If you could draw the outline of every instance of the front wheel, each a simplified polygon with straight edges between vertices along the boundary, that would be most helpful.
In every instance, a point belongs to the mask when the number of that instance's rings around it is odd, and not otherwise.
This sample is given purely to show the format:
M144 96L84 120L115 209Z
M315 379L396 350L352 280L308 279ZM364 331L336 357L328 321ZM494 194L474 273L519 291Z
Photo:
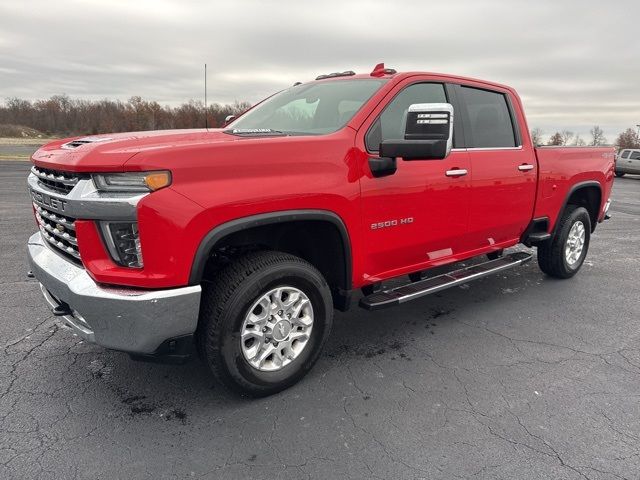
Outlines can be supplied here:
M623 172L616 171L615 174L616 177L622 177L626 174Z
M317 269L307 262L295 256L278 252L256 252L235 260L216 275L215 284L204 288L198 330L199 349L216 379L231 389L254 396L270 395L289 387L301 379L314 365L331 330L333 313L331 294L326 281Z
M538 246L537 256L540 269L545 273L553 277L564 279L574 276L581 267L588 252L591 229L591 222L589 214L585 208L574 205L568 205L559 221L556 232L552 239Z

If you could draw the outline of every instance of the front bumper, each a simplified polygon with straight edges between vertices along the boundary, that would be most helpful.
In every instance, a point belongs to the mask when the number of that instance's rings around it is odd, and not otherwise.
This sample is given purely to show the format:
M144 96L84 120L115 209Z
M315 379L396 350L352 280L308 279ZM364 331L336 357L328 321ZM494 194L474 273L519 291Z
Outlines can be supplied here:
M33 273L40 283L45 298L52 308L69 306L70 314L61 315L66 323L82 338L107 348L140 354L153 354L165 340L195 333L197 325L201 292L201 286L192 286L161 290L149 290L109 287L96 283L84 269L64 259L45 244L40 233L36 233L28 240L28 260Z

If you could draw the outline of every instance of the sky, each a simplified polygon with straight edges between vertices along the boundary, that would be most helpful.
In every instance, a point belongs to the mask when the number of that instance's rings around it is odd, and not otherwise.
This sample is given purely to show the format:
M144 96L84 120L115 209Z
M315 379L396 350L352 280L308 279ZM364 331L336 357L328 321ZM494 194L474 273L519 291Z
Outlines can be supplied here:
M324 0L320 1L288 0L0 0L0 100L10 97L37 99L63 93L75 98L116 98L125 100L134 95L171 105L203 97L203 64L208 63L208 98L215 102L255 101L299 81L308 81L323 73L348 70L367 74L378 61L399 71L416 70L464 75L511 85L520 92L531 128L540 127L547 136L558 130L568 129L588 140L590 127L599 124L611 143L621 130L640 124L640 2L636 0L535 0L455 0L441 1L417 0Z

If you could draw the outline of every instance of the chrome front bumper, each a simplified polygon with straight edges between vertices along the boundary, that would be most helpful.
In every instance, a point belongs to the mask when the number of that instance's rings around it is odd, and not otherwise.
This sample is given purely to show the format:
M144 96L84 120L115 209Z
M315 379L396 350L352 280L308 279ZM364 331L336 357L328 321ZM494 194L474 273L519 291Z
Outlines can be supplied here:
M192 286L162 290L149 290L107 287L96 283L84 269L63 258L46 245L39 232L28 240L28 260L33 273L40 283L45 298L52 308L68 305L72 313L61 317L82 338L107 348L140 354L152 354L165 340L195 333L197 325L201 292L201 286Z

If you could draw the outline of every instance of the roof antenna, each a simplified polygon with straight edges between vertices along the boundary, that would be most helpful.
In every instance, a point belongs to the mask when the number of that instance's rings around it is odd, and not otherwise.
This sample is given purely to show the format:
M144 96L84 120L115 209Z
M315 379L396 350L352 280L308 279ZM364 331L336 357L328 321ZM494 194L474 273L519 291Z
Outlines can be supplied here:
M208 132L208 119L207 98L207 65L205 62L204 67L204 103L205 113L204 111L205 119L205 128Z

